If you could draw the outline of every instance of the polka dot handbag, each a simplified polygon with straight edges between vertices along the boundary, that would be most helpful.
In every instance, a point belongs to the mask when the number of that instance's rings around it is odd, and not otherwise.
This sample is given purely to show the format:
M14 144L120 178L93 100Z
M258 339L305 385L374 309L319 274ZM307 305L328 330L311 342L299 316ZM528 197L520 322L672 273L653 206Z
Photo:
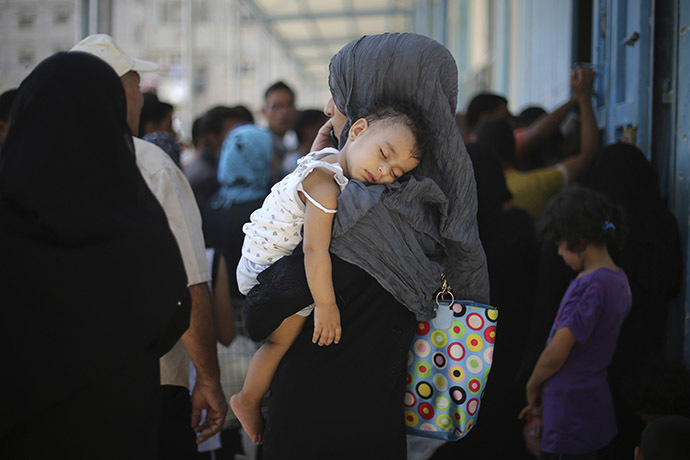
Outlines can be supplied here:
M419 322L408 358L407 381L404 403L405 422L408 434L452 441L458 440L465 436L476 422L482 395L491 369L498 314L497 308L470 301L441 300L437 297L436 317L430 322Z

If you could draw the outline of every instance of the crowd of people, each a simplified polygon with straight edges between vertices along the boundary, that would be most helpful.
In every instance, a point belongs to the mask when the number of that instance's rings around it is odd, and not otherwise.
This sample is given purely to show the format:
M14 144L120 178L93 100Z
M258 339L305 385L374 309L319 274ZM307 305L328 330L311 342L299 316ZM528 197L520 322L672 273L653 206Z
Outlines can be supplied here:
M650 163L636 146L620 143L602 147L592 105L594 70L576 67L571 76L572 97L551 112L534 106L513 117L506 98L489 92L474 96L463 114L457 114L457 66L447 48L417 33L365 36L348 44L330 59L330 97L323 110L297 108L295 92L281 80L265 89L261 127L250 109L241 105L212 107L194 121L191 146L183 147L174 128L174 106L139 88L140 72L156 71L157 64L130 57L109 35L95 34L41 62L17 89L0 94L0 273L5 309L0 334L7 358L7 376L2 382L0 458L152 458L379 459L672 459L690 456L690 372L684 363L665 360L668 307L681 288L682 255L677 223L663 202ZM418 321L430 320L442 273L453 288L455 297L495 305L500 313L490 376L477 425L459 442L427 442L424 455L408 450L403 413L406 361Z

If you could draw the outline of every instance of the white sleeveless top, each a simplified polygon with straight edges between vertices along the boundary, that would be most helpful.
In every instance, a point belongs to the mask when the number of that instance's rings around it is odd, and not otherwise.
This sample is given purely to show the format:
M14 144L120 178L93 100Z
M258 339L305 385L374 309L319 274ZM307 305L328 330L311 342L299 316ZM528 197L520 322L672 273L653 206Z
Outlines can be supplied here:
M299 160L295 170L273 186L270 193L266 198L262 206L251 214L250 221L243 226L245 237L242 250L243 257L253 264L269 266L284 256L292 253L297 245L302 241L302 231L306 206L300 198L298 192L302 192L304 196L316 206L325 212L335 213L336 210L327 209L311 197L303 190L302 182L317 166L333 172L335 181L342 191L348 182L338 162L329 163L321 159L326 156L339 153L336 149L326 148L320 151L310 153Z

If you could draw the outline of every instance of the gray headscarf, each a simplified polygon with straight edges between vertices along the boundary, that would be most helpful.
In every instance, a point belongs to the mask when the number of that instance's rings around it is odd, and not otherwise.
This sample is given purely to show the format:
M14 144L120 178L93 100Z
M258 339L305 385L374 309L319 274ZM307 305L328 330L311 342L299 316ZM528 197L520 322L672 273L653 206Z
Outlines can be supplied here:
M365 36L346 45L331 59L329 83L335 104L348 120L341 135L341 146L345 141L350 124L380 103L403 103L416 106L422 113L430 130L431 148L411 175L391 185L365 185L353 179L340 196L330 251L346 261L363 268L400 302L413 312L419 320L433 317L433 294L440 286L440 274L445 272L456 298L489 303L489 283L485 256L479 239L476 220L477 206L476 187L471 164L455 122L454 112L456 105L458 84L456 64L450 52L438 42L422 35L406 33Z

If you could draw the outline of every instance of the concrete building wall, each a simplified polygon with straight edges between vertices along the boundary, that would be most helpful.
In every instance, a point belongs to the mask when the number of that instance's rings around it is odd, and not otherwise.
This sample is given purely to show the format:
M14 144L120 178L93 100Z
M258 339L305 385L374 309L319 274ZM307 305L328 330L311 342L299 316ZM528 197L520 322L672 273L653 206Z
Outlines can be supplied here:
M304 79L296 65L287 58L282 45L269 35L244 7L240 0L121 0L0 0L0 39L4 46L0 48L0 92L19 85L38 63L55 52L69 49L78 41L90 33L108 31L125 52L132 56L156 62L160 65L159 71L142 74L142 89L147 90L155 89L161 98L174 104L183 134L189 133L193 119L214 105L247 105L260 123L264 89L279 79L292 86L297 94L298 107L322 107L329 94L322 89L315 91L313 83ZM99 13L95 16L89 13L90 7Z

